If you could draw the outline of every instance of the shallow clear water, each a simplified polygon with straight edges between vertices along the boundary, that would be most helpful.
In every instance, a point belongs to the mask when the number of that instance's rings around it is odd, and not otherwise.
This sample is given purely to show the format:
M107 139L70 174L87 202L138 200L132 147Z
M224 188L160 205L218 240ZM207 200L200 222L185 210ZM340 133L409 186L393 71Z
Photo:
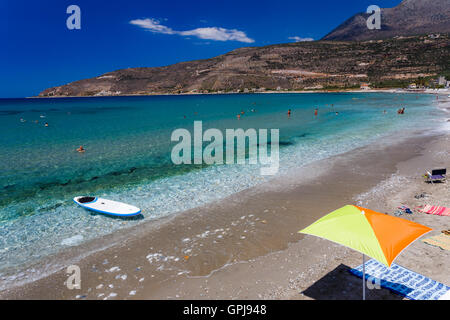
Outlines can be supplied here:
M370 93L338 94L275 94L168 96L43 99L0 99L0 232L0 276L3 269L25 265L69 246L110 233L118 229L198 206L253 186L271 178L260 176L259 165L174 166L170 158L171 149L176 143L170 141L172 130L185 127L192 132L193 120L202 120L204 131L208 128L276 128L280 129L280 175L296 167L368 144L376 139L399 131L404 133L428 127L442 112L432 106L433 96L419 95ZM101 215L94 215L76 206L71 199L78 195L95 195L136 205L142 209L143 219L125 221ZM396 115L396 109L406 106L406 115ZM83 155L75 151L81 144L87 150ZM242 110L246 111L239 122L235 116ZM314 117L315 107L319 107L319 117ZM288 120L287 109L292 109L293 115Z

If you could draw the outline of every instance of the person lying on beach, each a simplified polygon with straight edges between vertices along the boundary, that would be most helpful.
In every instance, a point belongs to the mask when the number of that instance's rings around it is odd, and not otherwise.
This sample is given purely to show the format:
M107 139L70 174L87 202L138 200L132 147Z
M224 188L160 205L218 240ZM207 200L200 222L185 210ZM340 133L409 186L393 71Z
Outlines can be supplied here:
M85 148L84 150L83 146L81 146L77 149L75 150L81 153L85 152Z

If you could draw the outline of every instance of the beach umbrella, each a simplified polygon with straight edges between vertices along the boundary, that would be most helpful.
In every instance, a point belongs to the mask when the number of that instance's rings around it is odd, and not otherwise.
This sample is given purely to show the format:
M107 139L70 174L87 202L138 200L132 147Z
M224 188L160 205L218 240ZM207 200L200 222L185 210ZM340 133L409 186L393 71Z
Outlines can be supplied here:
M414 222L391 216L354 205L347 205L330 213L299 232L312 235L332 241L355 250L363 254L363 299L365 299L365 255L371 257L389 267L400 253L414 241L432 229Z

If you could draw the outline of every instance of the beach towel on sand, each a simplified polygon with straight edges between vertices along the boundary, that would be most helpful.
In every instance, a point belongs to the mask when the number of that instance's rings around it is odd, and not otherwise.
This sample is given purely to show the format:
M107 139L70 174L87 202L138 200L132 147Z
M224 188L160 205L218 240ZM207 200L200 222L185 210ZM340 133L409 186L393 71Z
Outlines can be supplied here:
M421 211L428 214L443 216L450 216L450 208L449 208L438 206L425 205L425 207L419 210Z
M428 238L422 240L423 242L433 246L435 246L445 250L449 250L450 252L450 236L449 236L445 234L442 234Z
M373 259L372 259L365 263L366 275L366 279L371 278L373 283L379 283L381 287L385 288L393 292L412 300L437 300L449 291L450 287L402 267L393 263L390 268L387 267L383 264ZM353 274L361 278L362 278L362 265L348 271Z
M447 292L447 293L440 297L439 300L450 300L450 290L448 291Z

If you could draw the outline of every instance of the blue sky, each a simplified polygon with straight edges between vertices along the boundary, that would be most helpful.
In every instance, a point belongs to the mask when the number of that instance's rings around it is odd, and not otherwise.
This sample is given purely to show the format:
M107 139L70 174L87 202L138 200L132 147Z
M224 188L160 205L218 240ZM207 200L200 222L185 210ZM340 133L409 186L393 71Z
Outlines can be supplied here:
M355 13L365 11L369 5L375 4L381 7L394 7L400 0L367 0L267 1L234 1L169 1L136 1L132 0L104 1L60 0L20 1L0 0L0 97L22 97L36 95L44 89L77 80L96 76L114 70L131 67L147 67L167 65L182 61L209 58L243 46L261 46L310 38L319 39ZM74 4L81 8L81 30L69 30L66 26L66 21L69 16L66 12L67 7Z

